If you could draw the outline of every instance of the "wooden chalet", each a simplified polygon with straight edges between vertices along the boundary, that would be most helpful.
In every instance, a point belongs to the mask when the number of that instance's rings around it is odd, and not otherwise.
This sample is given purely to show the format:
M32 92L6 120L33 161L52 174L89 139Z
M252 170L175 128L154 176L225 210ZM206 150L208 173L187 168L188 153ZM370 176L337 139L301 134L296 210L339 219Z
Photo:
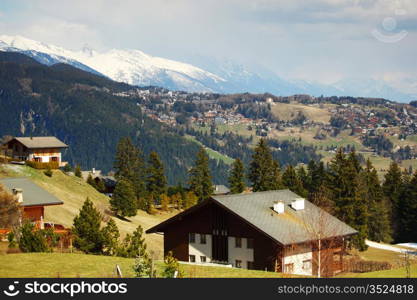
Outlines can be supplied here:
M17 160L24 161L33 161L46 163L51 162L58 162L58 166L63 166L67 163L62 163L61 151L69 147L64 143L55 137L50 136L48 137L16 137L6 143L6 154L12 158Z
M357 232L347 225L318 207L289 190L279 190L246 194L214 196L146 231L146 233L164 233L164 250L165 256L170 250L178 260L192 263L203 264L218 263L232 265L233 267L281 272L285 273L312 276L331 276L343 270L343 257L348 239Z

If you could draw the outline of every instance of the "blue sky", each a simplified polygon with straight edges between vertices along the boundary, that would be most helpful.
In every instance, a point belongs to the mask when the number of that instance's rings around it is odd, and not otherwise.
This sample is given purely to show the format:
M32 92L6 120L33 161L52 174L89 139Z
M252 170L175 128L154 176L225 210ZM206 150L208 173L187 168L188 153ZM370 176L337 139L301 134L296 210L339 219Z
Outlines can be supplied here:
M265 66L287 79L301 79L329 83L345 78L365 78L382 79L403 90L417 93L417 6L414 0L391 1L387 0L291 0L257 1L237 0L221 1L217 0L205 1L194 0L114 1L83 0L57 1L33 0L29 1L13 0L2 0L0 6L0 34L19 35L73 49L80 49L86 44L98 50L114 48L130 48L139 49L150 54L169 58L186 60L188 55L196 55L231 59L244 64Z

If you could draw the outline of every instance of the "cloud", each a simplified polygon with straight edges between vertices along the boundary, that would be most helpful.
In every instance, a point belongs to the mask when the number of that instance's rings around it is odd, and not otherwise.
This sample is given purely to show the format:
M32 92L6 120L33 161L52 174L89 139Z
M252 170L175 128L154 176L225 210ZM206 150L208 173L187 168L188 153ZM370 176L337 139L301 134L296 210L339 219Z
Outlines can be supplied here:
M417 45L417 7L414 0L391 1L385 0L235 0L224 1L172 0L134 1L96 0L48 1L3 0L2 5L3 16L0 20L0 31L6 34L17 34L74 49L80 48L86 43L99 50L114 48L136 48L152 54L175 59L181 58L186 60L189 53L212 57L231 58L240 62L264 66L283 76L310 79L326 82L343 77L373 76L390 72L400 72L406 76L417 78L417 64L414 53ZM384 44L374 38L371 33L375 28L386 34L393 34L403 29L409 32L406 38L395 44ZM397 27L391 32L386 32L382 22L388 17L395 18Z

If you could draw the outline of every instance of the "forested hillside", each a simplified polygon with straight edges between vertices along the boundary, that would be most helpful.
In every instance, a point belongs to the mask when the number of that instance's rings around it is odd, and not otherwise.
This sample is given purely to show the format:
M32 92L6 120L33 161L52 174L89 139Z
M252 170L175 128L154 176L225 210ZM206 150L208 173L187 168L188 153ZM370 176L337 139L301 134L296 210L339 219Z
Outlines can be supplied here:
M26 56L16 53L0 53L0 136L8 135L17 136L35 136L52 135L58 137L70 146L64 154L64 159L72 165L80 164L83 169L96 168L107 172L112 169L116 145L121 137L128 136L147 154L152 150L157 151L166 166L168 181L172 184L181 182L186 184L187 172L200 146L174 133L170 133L163 125L143 115L140 107L135 100L121 97L115 95L132 87L61 64L48 67L40 64ZM226 166L214 160L210 162L215 183L225 182Z

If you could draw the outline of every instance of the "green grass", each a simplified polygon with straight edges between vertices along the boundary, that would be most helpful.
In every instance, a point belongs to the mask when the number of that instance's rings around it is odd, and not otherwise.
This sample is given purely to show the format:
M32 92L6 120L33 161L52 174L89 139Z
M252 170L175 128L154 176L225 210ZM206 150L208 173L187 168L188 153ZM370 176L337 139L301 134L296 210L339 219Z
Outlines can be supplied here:
M224 155L210 148L206 147L200 142L196 140L193 136L188 135L184 136L189 140L194 142L205 148L206 151L209 157L209 158L219 160L217 161L222 161L227 164L229 165L233 163L234 161L234 159L226 155Z
M114 219L123 238L126 233L132 233L140 224L144 231L167 219L177 213L177 210L170 213L161 213L159 212L154 215L150 215L138 209L137 215L126 220L123 220L109 215L109 198L103 194L99 193L82 179L74 176L69 176L58 170L54 171L53 176L49 177L45 176L42 171L33 169L27 166L9 165L0 165L0 176L5 177L27 177L46 190L64 202L64 205L49 206L45 208L45 221L61 224L67 227L72 227L74 217L78 214L86 198L91 199L96 207L106 219L110 218ZM145 235L149 250L153 251L158 259L162 259L163 236L155 234Z
M29 253L25 254L16 254L0 255L0 277L44 277L48 278L67 277L115 277L115 272L116 264L120 266L124 277L134 277L134 273L132 267L134 264L134 259L70 253ZM181 264L181 268L184 272L185 277L197 277L210 278L214 277L221 278L275 278L283 276L279 273L239 269L226 267L215 267ZM157 261L155 265L158 274L162 272L163 264L161 261Z
M403 266L403 268L398 268L390 270L378 271L366 273L346 273L338 277L360 278L405 278L406 276L406 270ZM415 265L411 265L411 268L410 277L415 278L417 278L417 264L413 264Z

